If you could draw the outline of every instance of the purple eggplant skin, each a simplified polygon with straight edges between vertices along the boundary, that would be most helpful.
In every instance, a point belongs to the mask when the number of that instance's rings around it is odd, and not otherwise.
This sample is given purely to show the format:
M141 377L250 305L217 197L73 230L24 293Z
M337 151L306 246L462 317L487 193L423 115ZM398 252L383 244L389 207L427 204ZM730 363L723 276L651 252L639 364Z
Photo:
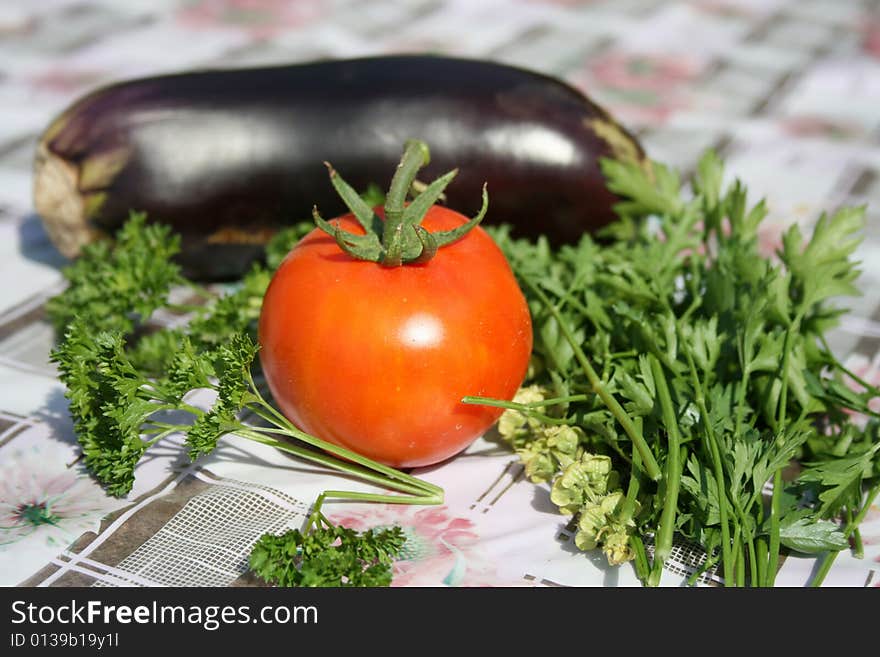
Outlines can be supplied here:
M601 157L647 161L639 141L579 90L551 76L491 61L428 55L392 55L343 60L330 60L269 67L194 71L123 81L96 90L76 101L51 122L39 140L35 161L34 202L50 237L63 254L75 258L86 242L114 233L134 209L171 226L183 238L180 261L189 277L217 281L239 277L262 252L263 245L280 227L309 218L315 205L326 219L346 211L328 178L327 161L358 191L374 183L386 189L406 139L419 138L430 146L431 162L419 175L425 182L455 167L460 172L446 191L446 204L470 216L479 210L483 183L488 185L489 209L485 223L511 223L513 235L528 237L546 235L554 245L570 242L611 222L616 198L606 187L599 163Z

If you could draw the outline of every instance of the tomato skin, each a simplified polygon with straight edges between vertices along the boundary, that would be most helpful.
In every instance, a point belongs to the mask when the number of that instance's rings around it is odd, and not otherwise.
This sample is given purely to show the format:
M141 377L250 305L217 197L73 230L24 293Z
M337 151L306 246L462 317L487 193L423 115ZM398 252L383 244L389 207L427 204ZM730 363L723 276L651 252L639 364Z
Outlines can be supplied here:
M388 267L347 256L328 234L316 228L293 248L276 272L265 295L258 328L261 364L278 408L301 430L388 465L400 468L424 466L441 462L466 448L498 419L502 409L460 403L466 394L511 399L525 377L532 346L532 328L528 307L504 256L487 233L477 226L461 239L440 249L428 263ZM462 215L441 206L431 207L421 224L429 232L453 229L467 220ZM363 234L362 228L350 214L334 220L343 230Z

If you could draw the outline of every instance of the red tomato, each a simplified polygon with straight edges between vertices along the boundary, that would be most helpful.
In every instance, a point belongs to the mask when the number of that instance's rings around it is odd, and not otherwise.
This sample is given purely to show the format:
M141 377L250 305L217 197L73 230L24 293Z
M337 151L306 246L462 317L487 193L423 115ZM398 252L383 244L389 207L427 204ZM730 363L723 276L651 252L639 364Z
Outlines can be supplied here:
M268 385L281 411L301 430L388 465L400 468L430 465L449 458L467 447L496 421L502 409L460 403L466 394L511 399L524 379L532 347L532 325L526 301L501 251L485 231L478 226L457 241L441 248L428 263L387 267L346 255L329 235L317 228L293 248L276 272L265 296L259 324L260 357ZM430 232L453 229L466 221L464 216L440 206L433 206L420 224ZM350 214L333 221L345 230L363 235L363 229Z

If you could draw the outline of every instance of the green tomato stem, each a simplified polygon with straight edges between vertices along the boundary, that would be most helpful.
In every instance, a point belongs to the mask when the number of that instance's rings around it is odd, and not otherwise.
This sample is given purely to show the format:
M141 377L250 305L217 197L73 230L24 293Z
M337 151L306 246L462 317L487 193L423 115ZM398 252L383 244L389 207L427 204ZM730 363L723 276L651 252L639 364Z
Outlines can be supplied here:
M361 235L345 231L325 221L317 210L313 209L313 218L318 227L332 236L343 251L354 258L375 262L387 267L396 267L405 263L424 264L434 257L438 249L460 239L481 222L488 208L488 195L485 184L482 191L482 206L477 215L454 229L430 233L420 224L428 212L442 196L445 188L457 174L457 170L449 171L427 185L416 185L416 175L419 169L430 162L430 153L426 143L411 138L405 143L403 156L395 171L385 202L385 218L384 223L373 210L327 162L332 184L344 202L365 230L365 234ZM417 187L421 188L410 204L406 202L408 193Z
M407 195L419 169L430 162L430 154L428 148L423 142L415 140L409 140L405 143L403 156L393 176L385 204L385 219L382 242L386 252L381 263L385 266L399 266L403 261L404 233L404 227L403 216Z
M430 162L430 152L427 145L422 141L411 139L405 142L403 155L392 178L384 206L386 215L385 229L387 236L389 228L393 231L401 222L406 200L418 170Z

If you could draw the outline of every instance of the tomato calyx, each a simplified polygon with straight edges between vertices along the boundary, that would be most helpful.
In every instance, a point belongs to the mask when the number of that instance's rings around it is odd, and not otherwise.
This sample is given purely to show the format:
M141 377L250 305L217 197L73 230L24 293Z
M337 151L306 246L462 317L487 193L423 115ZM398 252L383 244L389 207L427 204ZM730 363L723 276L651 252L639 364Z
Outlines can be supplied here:
M317 226L334 238L341 249L347 254L358 259L376 262L387 267L395 267L404 264L422 264L432 259L439 249L460 239L481 222L488 208L488 193L484 183L481 209L473 218L455 229L431 233L420 225L430 208L440 199L445 189L457 174L458 170L454 169L439 177L422 189L410 203L406 202L407 196L414 185L418 171L430 162L429 147L423 141L411 139L405 143L403 155L392 178L384 206L384 221L339 174L329 163L325 163L329 171L331 183L364 231L364 236L344 230L322 218L317 208L313 208L313 217Z

